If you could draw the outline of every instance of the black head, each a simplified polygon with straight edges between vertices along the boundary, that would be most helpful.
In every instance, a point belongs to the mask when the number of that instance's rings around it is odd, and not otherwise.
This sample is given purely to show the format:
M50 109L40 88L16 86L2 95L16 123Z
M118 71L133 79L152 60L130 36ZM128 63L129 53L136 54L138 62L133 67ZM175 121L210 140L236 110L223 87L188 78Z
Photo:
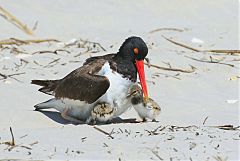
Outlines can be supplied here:
M121 67L123 72L118 71L123 74L130 73L131 78L135 78L132 80L136 81L136 73L138 73L139 78L142 89L144 96L144 100L148 100L148 94L145 76L144 67L144 59L147 55L148 54L148 50L147 46L143 40L139 37L129 37L129 38L125 40L125 41L120 48L118 54L117 52L116 59L120 62L124 62Z
M146 43L139 37L133 37L135 36L127 38L121 46L119 50L118 55L124 58L125 59L129 59L133 62L135 62L135 60L144 60L148 53L148 49Z

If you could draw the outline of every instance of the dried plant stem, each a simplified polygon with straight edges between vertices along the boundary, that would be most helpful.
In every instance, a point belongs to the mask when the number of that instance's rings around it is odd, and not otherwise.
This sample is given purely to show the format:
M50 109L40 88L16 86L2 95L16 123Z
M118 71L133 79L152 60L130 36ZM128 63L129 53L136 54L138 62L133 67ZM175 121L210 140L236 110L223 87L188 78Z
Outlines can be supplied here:
M223 158L219 156L214 157L216 156L212 157L217 161L227 161L228 159L228 157Z
M0 6L0 15L13 24L23 31L27 34L29 35L33 35L33 31L30 29L24 24L17 19L17 18L7 11Z
M180 74L179 73L175 75L171 75L163 73L156 73L154 74L153 75L153 76L157 76L162 75L166 77L169 77L174 78L180 80L182 80L176 76L179 76Z
M172 31L183 32L184 30L183 29L173 28L160 28L153 30L148 33L152 33L150 34L160 31Z
M87 41L86 42L92 43L100 47L103 51L107 51L101 44L97 42Z
M179 42L177 42L166 37L162 35L163 38L170 42L174 44L190 50L197 52L210 52L222 54L240 54L240 50L217 50L219 49L213 50L203 50L197 49L192 47Z
M104 134L108 135L111 139L115 139L111 136L111 134L95 126L92 127L97 130L98 130L98 131L103 133Z
M240 130L240 126L233 127L235 126L232 125L222 125L218 126L207 126L209 127L218 128L224 130L238 130L239 131Z
M208 52L221 53L234 54L240 54L240 50L203 50L203 52Z
M58 54L59 50L60 51L68 53L71 53L67 50L61 49L57 49L53 51L44 50L42 51L37 51L31 54L34 54L32 55L37 54L43 54L47 53Z
M224 63L217 61L213 61L211 57L210 56L210 61L206 60L202 60L187 56L184 57L200 62L211 63L219 64L224 65L226 65L231 67L235 67L234 66L233 64Z
M10 131L12 139L11 144L13 146L15 146L15 141L14 137L11 126L10 128Z
M19 82L22 82L12 76L24 74L26 73L24 72L21 73L16 73L7 75L5 74L0 73L0 76L3 78L0 78L0 80L4 80L8 78L11 78Z
M148 63L144 63L145 65L149 65L148 66L157 68L163 70L173 71L187 73L191 73L195 72L195 68L191 67L193 68L191 70L187 70L176 68L171 68L163 67L156 65Z
M160 160L164 160L164 159L160 157L156 151L152 150L150 151Z
M203 124L204 126L208 118L208 116L204 119Z
M0 73L0 75L2 78L3 79L7 79L8 76L4 74Z
M20 45L33 43L37 43L50 42L60 42L59 40L53 39L37 39L33 40L35 39L27 40L22 40L14 38L9 38L11 39L3 40L0 41L0 45Z
M10 128L10 131L12 139L11 141L4 142L0 143L0 144L4 144L9 146L14 147L16 146L14 137L11 126Z
M196 52L200 52L200 50L186 45L175 41L168 38L162 35L163 38L172 43L179 46L189 49Z

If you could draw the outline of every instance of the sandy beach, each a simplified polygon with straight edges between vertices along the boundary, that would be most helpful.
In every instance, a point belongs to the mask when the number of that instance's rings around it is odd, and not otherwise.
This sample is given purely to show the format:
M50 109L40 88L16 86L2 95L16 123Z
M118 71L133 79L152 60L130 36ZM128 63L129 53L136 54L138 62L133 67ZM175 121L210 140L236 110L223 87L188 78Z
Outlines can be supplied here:
M110 0L100 1L94 0L90 1L80 0L59 1L55 0L46 1L14 0L0 0L0 6L13 15L33 31L33 35L29 35L7 20L4 16L0 16L0 141L0 160L18 159L23 160L172 160L215 160L219 161L232 160L240 160L240 131L239 80L240 76L239 67L239 52L228 52L232 50L240 50L239 41L239 1L235 0L201 1L188 0L178 1L148 0L116 1ZM92 126L85 124L74 124L62 118L57 111L36 112L33 106L52 97L37 91L39 87L30 83L32 79L60 79L73 70L81 66L85 59L94 56L117 52L123 41L130 36L140 36L147 43L149 50L148 57L151 67L145 66L146 77L149 94L161 107L162 111L156 122L131 123L131 120L140 119L132 107L110 124ZM41 43L28 43L20 40L45 40L52 39ZM14 44L1 44L2 40L12 40ZM11 126L16 145L11 145L12 137L10 131Z

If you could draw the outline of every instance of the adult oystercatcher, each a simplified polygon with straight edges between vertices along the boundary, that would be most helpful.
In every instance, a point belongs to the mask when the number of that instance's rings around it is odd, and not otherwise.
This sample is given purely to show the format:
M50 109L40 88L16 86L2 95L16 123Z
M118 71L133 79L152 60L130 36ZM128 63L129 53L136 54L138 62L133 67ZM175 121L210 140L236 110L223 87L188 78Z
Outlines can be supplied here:
M143 96L142 90L140 86L136 84L134 84L130 89L128 99L130 99L132 105L138 114L139 116L143 121L143 122L148 121L145 119L150 119L154 122L156 122L156 117L160 114L161 110L160 106L156 103L153 99L149 98L148 101L145 102Z
M114 108L114 118L120 115L129 108L125 106L125 101L128 94L129 87L137 81L137 73L138 73L145 101L148 99L148 93L145 79L144 66L144 59L148 53L148 49L144 41L139 37L129 37L124 42L117 53L88 58L82 66L68 74L68 75L61 79L55 80L32 80L32 82L30 83L42 86L38 91L55 96L54 98L42 103L35 105L36 110L54 108L60 112L64 118L73 121L82 120L86 122L95 106L104 105L104 104Z

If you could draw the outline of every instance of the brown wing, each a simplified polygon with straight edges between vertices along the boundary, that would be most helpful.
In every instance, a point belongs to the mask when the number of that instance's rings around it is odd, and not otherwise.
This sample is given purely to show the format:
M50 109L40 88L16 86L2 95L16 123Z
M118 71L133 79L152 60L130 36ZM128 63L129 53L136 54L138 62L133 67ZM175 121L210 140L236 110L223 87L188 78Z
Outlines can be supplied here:
M86 59L85 63L82 65L86 65L98 59L110 60L114 58L116 55L117 54L106 54L108 55L98 56L91 57L87 59Z
M58 98L68 98L82 101L86 101L88 103L92 103L94 102L104 94L105 94L108 89L110 85L108 78L104 76L96 75L99 72L106 61L107 60L101 59L97 59L75 70L69 74L64 78L63 78L54 91L55 97Z

